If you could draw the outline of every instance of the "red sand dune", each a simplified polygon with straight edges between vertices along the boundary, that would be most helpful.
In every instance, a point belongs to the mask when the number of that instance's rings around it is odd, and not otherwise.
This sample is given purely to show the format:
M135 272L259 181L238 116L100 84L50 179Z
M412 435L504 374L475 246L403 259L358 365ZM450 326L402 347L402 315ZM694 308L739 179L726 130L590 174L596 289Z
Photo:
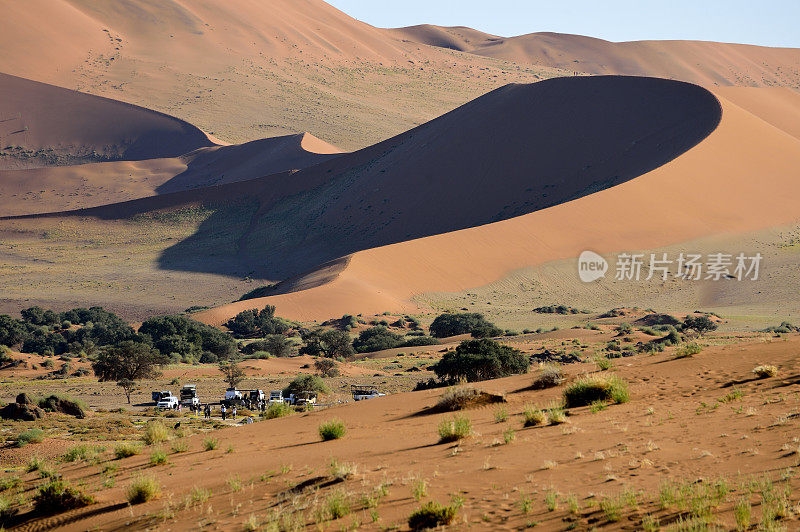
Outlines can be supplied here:
M0 73L0 169L30 168L99 160L137 160L179 156L195 149L213 144L201 130L185 122L170 116L126 103L69 90Z
M738 44L698 41L650 41L612 42L585 36L544 32L506 38L487 34L467 28L459 27L451 28L425 25L386 30L396 38L521 63L527 63L592 74L642 75L675 79L706 85L774 86L783 85L800 88L800 48L773 48Z
M22 2L3 0L0 5L4 16L0 20L0 71L38 80L57 83L78 79L73 69L81 67L85 61L115 61L117 52L124 51L124 59L138 62L138 74L153 83L165 75L158 66L167 64L178 70L191 72L196 69L206 72L229 67L233 59L265 57L275 58L382 59L400 59L403 47L379 30L352 18L320 0L240 0L233 2L169 0L153 1L98 2L94 0L29 0Z

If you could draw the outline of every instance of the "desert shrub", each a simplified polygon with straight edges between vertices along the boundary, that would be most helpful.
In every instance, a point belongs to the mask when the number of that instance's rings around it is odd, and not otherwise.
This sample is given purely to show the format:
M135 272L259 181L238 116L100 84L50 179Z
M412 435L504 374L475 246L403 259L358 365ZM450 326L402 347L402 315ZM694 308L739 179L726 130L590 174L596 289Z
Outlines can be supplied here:
M300 349L300 354L305 354L318 357L322 356L330 358L347 358L355 354L350 336L346 331L338 330L331 330L315 329L317 330L303 332L302 336L304 344Z
M691 342L693 343L688 343L678 348L675 352L675 358L685 358L700 353L702 349L697 343Z
M133 456L139 454L140 450L141 450L140 446L132 443L123 443L118 445L114 449L114 454L116 459L121 459Z
M150 445L160 443L168 440L170 436L169 429L159 420L150 420L146 426L142 438L145 444Z
M462 379L471 382L498 378L520 373L526 373L529 365L529 358L518 350L488 339L463 341L454 351L449 351L433 366L433 370L439 379L446 382L456 382Z
M355 351L361 353L372 352L399 347L402 343L402 337L399 335L389 330L385 326L379 325L362 331L359 335L353 342L353 347Z
M282 334L289 330L290 326L285 320L275 316L275 307L271 305L267 305L261 310L252 309L241 312L229 320L225 325L236 337L241 338L263 337L269 335Z
M441 421L438 428L438 432L440 439L440 443L445 443L457 441L468 437L471 433L471 420L465 416L459 416L457 415L450 419L445 419Z
M34 497L34 507L37 512L43 514L51 514L60 513L69 510L83 507L93 503L94 499L86 494L80 489L70 486L64 479L54 479L39 487L38 492Z
M321 424L318 429L319 434L322 441L327 441L341 438L346 434L346 427L344 422L338 419L333 419Z
M429 501L416 510L409 516L408 523L411 530L418 531L432 529L451 524L457 515L458 509L457 505L450 505L446 506L434 501Z
M528 427L542 425L544 424L547 418L546 414L540 409L533 405L525 405L523 412L523 426Z
M641 332L650 336L659 336L658 332L653 329L649 327L642 327L638 329L641 331Z
M177 352L182 357L200 358L203 352L213 353L218 359L226 359L235 354L236 350L236 343L229 335L215 328L181 315L170 315L150 318L143 323L138 331L140 335L150 338L154 347L164 356Z
M590 405L597 401L612 401L616 403L623 403L629 401L629 395L627 383L615 375L605 376L594 375L580 378L566 388L564 394L565 406L568 408Z
M620 336L630 334L634 331L630 323L623 323L618 326L617 326L615 330L619 333Z
M777 376L778 372L778 368L773 365L759 365L752 370L755 376L760 379L773 377Z
M713 322L708 316L690 317L685 318L682 328L684 330L693 330L702 335L702 334L718 329L717 323Z
M449 387L441 396L435 408L440 411L454 411L466 408L472 404L481 394L480 390L470 387Z
M340 371L338 367L338 364L335 360L327 358L319 358L314 362L314 366L317 371L324 377L335 377L339 375Z
M671 326L667 326L666 331L665 329L666 335L656 341L666 346L677 345L682 341L682 337L675 328Z
M62 394L51 394L42 398L37 401L39 407L48 412L60 412L68 414L80 419L84 418L88 409L87 405L82 401Z
M473 338L489 338L501 336L505 334L505 331L488 322L487 324L476 327L470 333Z
M26 328L24 323L7 315L0 315L0 345L9 346L9 347L14 346L24 341L26 334Z
M771 326L763 330L763 332L770 332L778 334L784 334L796 331L800 331L800 327L796 327L789 322L785 321L778 326ZM6 345L11 345L10 343Z
M559 314L563 315L585 313L589 313L586 311L581 311L574 307L563 305L548 305L533 309L534 312L544 314Z
M544 389L559 386L565 379L563 371L559 366L552 364L548 364L541 367L537 376L534 380L531 387L534 389Z
M458 313L456 314L446 313L438 316L432 323L430 327L431 336L441 338L463 334L471 334L477 330L480 334L489 333L497 331L493 336L499 336L503 331L486 320L482 314L478 313Z
M267 419L271 419L288 416L295 412L292 406L285 403L274 403L269 405L262 416L263 418Z
M414 335L410 334L403 337L401 344L397 347L410 347L423 346L438 345L439 341L431 336L421 335Z
M203 447L205 451L210 451L215 450L218 446L219 443L217 439L211 438L210 437L203 440Z
M28 444L35 443L41 443L44 438L44 431L38 428L32 428L22 432L15 437L14 441L16 447L22 447Z
M150 475L139 475L132 480L127 490L127 499L130 504L140 504L159 497L161 493L161 489L159 481L154 477Z
M0 492L16 489L18 487L22 484L20 477L16 475L11 475L0 478Z
M287 397L292 394L304 391L312 391L320 393L328 393L329 389L323 380L319 376L313 375L300 375L290 382L283 391L284 396Z

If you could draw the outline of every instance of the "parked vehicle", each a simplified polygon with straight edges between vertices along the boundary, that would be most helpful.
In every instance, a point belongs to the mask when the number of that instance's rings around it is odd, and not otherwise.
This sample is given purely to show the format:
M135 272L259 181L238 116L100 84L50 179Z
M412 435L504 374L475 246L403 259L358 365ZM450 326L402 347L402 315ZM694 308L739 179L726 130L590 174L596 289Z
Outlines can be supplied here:
M265 394L263 390L249 390L249 400L252 405L257 405L265 400Z
M351 385L351 390L354 400L358 401L380 397L387 395L379 391L376 386L362 385Z
M178 398L170 395L157 403L156 409L161 410L168 410L177 409L179 402Z
M181 404L189 407L198 406L200 403L199 399L197 395L196 385L184 385L180 391L180 398Z
M291 395L290 394L289 403L296 406L300 406L315 405L317 401L317 392L309 391L302 391Z
M269 400L269 404L280 404L285 402L284 399L283 394L281 390L277 390L279 391L271 391L270 393Z
M165 399L173 396L171 391L168 390L164 391L154 391L151 393L152 401L158 403Z

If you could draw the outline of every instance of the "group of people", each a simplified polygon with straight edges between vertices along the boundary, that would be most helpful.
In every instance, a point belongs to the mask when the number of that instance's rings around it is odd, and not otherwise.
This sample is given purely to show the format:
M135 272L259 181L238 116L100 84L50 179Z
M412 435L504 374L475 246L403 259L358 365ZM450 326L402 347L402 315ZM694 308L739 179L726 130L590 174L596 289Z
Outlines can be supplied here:
M237 406L234 404L229 406L224 403L220 404L220 414L223 421L227 420L229 418L236 419L237 415ZM204 419L211 419L212 415L212 405L208 403L194 407L193 408L193 412L200 416L200 410L202 409ZM263 413L266 409L266 401L259 401L255 404L249 401L244 401L243 406L249 410L256 410ZM196 412L194 411L196 407Z

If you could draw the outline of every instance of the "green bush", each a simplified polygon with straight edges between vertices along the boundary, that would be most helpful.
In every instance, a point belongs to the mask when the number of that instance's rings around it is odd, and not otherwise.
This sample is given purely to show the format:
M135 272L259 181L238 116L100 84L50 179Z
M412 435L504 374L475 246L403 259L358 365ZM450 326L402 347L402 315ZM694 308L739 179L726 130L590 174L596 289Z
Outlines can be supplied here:
M495 336L501 335L502 331L493 324L487 321L481 313L445 313L438 316L432 323L430 327L431 336L438 338L443 338L463 334L471 334L475 335L477 333L478 337Z
M263 414L262 417L266 419L271 419L288 416L295 412L292 406L285 403L271 403L267 408Z
M155 477L148 475L137 475L129 486L127 492L127 499L130 504L140 504L159 497L161 493L160 483Z
M320 425L318 429L321 440L326 441L342 438L346 432L346 428L344 422L338 419L332 419Z
M433 370L440 379L445 382L456 382L462 379L471 382L498 378L527 372L529 364L529 357L518 350L488 339L463 341L454 351L449 351L433 366Z
M275 316L276 307L269 305L260 310L252 309L241 312L227 322L226 326L237 338L250 338L259 336L263 337L269 335L282 334L289 330L289 324L284 320Z
M409 516L408 523L411 530L418 531L432 529L451 524L457 515L458 509L457 505L450 505L446 506L434 501L429 501L416 510Z
M34 498L34 507L37 512L43 514L54 514L86 506L93 503L94 499L90 496L86 495L82 490L71 486L64 480L60 479L54 479L41 486Z
M205 451L210 451L215 450L218 446L219 443L217 439L211 438L210 437L205 439L204 438L203 445Z
M580 378L565 389L564 394L565 406L568 408L584 406L590 405L597 401L612 401L616 403L623 403L629 401L629 395L627 383L615 375L609 376L602 376L594 375Z
M438 432L440 439L440 443L447 443L457 441L468 437L471 433L471 420L465 416L458 416L458 415L448 420L446 419L441 421L438 428Z
M90 447L86 445L79 445L69 449L62 457L63 462L74 462L88 459L98 454L98 449L95 447Z
M379 351L399 347L403 342L401 336L387 329L385 326L379 325L362 331L359 335L353 342L353 347L356 352L362 353Z
M38 428L32 428L22 432L16 436L15 441L15 447L22 447L28 444L33 443L41 443L44 438L44 431Z

